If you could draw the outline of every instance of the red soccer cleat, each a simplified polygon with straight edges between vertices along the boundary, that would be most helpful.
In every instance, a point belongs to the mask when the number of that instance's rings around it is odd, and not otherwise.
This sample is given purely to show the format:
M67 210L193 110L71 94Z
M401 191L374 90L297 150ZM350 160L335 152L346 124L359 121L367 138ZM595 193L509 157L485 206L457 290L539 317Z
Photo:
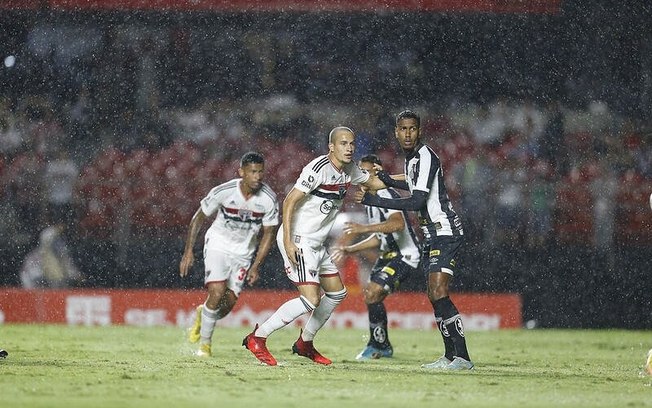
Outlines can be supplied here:
M277 362L275 358L270 353L266 346L266 338L260 337L255 336L254 334L258 327L257 323L254 330L243 339L242 345L247 349L252 352L255 357L264 364L271 366L276 366Z
M304 341L301 336L302 330L297 341L293 344L292 349L293 353L306 357L319 364L329 365L333 362L322 355L315 349L313 345L313 341Z

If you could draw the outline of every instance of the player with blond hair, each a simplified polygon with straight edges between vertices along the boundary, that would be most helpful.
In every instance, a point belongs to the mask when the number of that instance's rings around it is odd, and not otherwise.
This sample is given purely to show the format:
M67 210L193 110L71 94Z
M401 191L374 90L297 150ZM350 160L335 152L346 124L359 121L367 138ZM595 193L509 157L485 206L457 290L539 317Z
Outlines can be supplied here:
M349 127L338 126L329 133L328 154L319 156L306 165L283 203L282 225L277 234L277 242L284 261L285 273L299 291L299 296L284 303L264 323L255 326L254 330L243 339L243 346L251 351L258 360L267 365L277 365L277 361L267 348L266 341L271 334L292 322L304 313L310 313L310 317L301 331L299 337L292 347L293 352L310 359L317 363L327 365L333 362L317 351L313 344L315 336L347 294L337 269L325 247L325 242L343 203L344 197L351 184L367 185L376 189L383 188L384 184L352 162L355 149L355 134Z

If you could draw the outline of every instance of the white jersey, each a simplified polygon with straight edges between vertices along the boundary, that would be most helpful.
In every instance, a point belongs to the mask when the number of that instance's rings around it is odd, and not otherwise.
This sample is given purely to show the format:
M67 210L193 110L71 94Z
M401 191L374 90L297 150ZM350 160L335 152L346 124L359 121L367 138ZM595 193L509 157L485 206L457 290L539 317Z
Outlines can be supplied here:
M334 223L336 216L342 207L344 197L351 184L360 184L366 182L370 176L368 172L359 168L357 164L352 162L347 164L339 171L325 154L314 159L304 167L294 186L298 190L306 193L306 197L296 206L292 223L292 235L306 238L314 242L323 243L326 239Z
M390 234L378 233L374 234L380 241L380 252L384 253L391 252L398 252L401 256L404 262L414 267L418 266L420 254L416 236L410 224L407 211L397 210L365 205L369 224L376 224L384 222L395 213L399 213L403 217L405 225L403 229ZM377 195L383 198L393 199L400 198L400 194L391 188L377 191Z
M263 183L262 188L247 200L243 195L240 188L242 179L234 179L213 188L201 202L201 208L204 214L208 216L217 215L205 236L204 250L213 249L241 256L250 257L254 254L258 243L258 236L261 226L273 226L278 225L278 203L276 195L268 185Z

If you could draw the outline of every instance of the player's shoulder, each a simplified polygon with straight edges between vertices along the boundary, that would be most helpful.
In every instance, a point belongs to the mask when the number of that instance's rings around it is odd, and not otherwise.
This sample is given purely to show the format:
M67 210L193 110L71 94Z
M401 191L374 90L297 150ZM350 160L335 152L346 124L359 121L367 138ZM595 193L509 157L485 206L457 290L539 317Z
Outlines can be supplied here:
M225 193L233 190L238 187L238 183L240 179L233 179L218 185L212 188L209 194L210 195L216 195L221 193Z
M328 165L330 160L327 155L322 155L315 158L308 163L304 168L315 173L318 173L328 168L327 164Z
M263 182L261 187L258 193L261 197L265 197L275 202L277 201L277 195L273 189L266 183Z

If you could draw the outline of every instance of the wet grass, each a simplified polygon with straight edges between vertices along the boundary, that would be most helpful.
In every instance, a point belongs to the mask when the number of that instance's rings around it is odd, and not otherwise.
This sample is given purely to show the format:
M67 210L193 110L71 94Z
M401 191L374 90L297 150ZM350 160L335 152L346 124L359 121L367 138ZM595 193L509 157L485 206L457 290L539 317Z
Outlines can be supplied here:
M217 329L213 346L214 357L200 360L192 355L194 348L184 340L184 330L178 328L84 327L25 325L0 325L0 346L11 353L6 360L0 360L0 407L193 407L206 406L229 407L356 407L369 405L383 407L427 407L437 406L478 407L652 407L652 377L641 373L647 349L652 348L652 331L588 330L513 330L467 333L467 341L477 368L471 372L447 373L423 371L419 365L438 356L442 341L431 332L394 330L390 333L395 349L395 358L361 363L353 358L364 345L366 333L361 330L323 330L315 342L321 352L335 360L332 366L324 367L292 354L289 349L298 334L298 329L287 328L276 333L267 341L270 349L280 362L278 367L261 366L240 344L248 329Z

